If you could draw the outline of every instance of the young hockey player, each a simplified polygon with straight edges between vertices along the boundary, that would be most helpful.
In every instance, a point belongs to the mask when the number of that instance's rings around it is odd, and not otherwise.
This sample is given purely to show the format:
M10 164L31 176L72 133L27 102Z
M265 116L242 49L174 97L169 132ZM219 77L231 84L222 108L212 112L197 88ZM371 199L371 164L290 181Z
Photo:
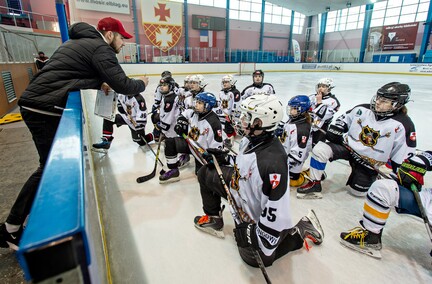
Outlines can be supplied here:
M362 163L362 159L366 159L377 169L391 159L394 170L402 163L405 158L415 152L416 140L415 127L407 113L407 109L405 105L409 100L411 91L408 85L397 82L391 82L381 87L373 97L370 104L359 105L348 111L337 119L336 123L329 126L326 137L329 142L320 142L313 147L310 165L310 177L314 180L297 189L297 198L322 198L321 177L327 162L342 159L350 161L352 171L347 183L350 193L356 196L365 196L368 189L377 176L376 172Z
M216 99L214 95L208 92L198 93L195 99L195 109L186 109L177 119L177 123L174 128L175 132L180 136L187 135L191 139L198 142L204 149L211 148L218 148L222 149L222 126L216 114L212 110L216 103ZM165 140L165 153L167 160L167 165L170 170L160 176L159 180L161 184L175 182L180 180L179 163L176 159L179 153L184 154L189 154L191 153L187 143L183 137L176 137L174 138ZM195 161L195 172L197 172L201 165L198 161Z
M270 95L271 94L275 94L274 88L271 84L263 82L264 78L264 72L261 70L255 70L252 75L253 80L253 84L246 87L241 93L241 99L243 100L254 94L263 93Z
M283 127L281 135L279 137L288 155L289 162L290 186L295 187L301 186L305 180L305 175L302 171L302 167L312 148L311 127L311 118L308 112L310 105L310 100L308 96L302 95L293 97L288 101L287 112L289 115L289 120Z
M106 153L110 147L114 137L113 138L114 124L118 127L122 125L128 125L130 129L133 141L142 146L149 142L153 141L153 134L145 134L145 128L147 121L147 110L144 98L141 94L129 95L118 94L117 104L118 114L116 114L114 121L104 119L103 124L103 134L101 142L93 144L93 150Z
M194 100L197 94L204 92L205 92L205 86L207 85L203 76L199 74L198 75L194 75L190 76L189 85L189 89L190 87L189 93L185 93L184 105L184 109L194 109L195 105Z
M161 131L158 127L159 115L159 111L163 94L160 91L160 83L156 88L154 96L154 103L152 107L151 115L151 119L154 126L153 133L155 141L159 140L160 133ZM161 73L161 79L169 77L172 78L172 74L171 72L166 70ZM173 93L177 94L179 93L179 86L173 79L174 85Z
M185 97L191 95L190 90L189 83L191 75L187 75L184 80L184 84L183 87L180 87L178 92L179 100L179 104L182 111L185 109L184 105Z
M301 248L305 239L309 238L316 244L322 243L324 234L316 216L312 210L309 215L304 217L294 226L291 219L290 208L289 173L286 153L278 138L274 136L274 131L283 117L283 106L275 95L256 94L248 98L241 103L241 111L240 120L245 136L242 140L239 153L234 167L228 166L226 152L215 149L208 149L208 153L213 153L221 167L224 179L235 202L243 222L235 225L234 234L240 255L245 262L254 267L258 265L250 248L258 251L265 266L269 266L277 259L291 251ZM205 215L195 217L194 222L196 228L210 234L223 238L224 234L223 230L224 224L222 216L221 198L227 198L227 193L222 185L221 180L214 166L214 162L210 157L207 165L202 167L198 173L198 178L203 205Z
M425 211L429 221L428 227L432 230L432 188L421 189L424 182L423 177L426 171L432 171L432 151L426 151L410 158L404 162L398 170L397 176L391 176L395 179L381 179L374 182L368 190L363 209L363 215L359 226L347 232L342 232L340 236L340 241L342 245L370 256L377 258L381 258L380 251L382 247L381 238L383 230L390 213L392 207L394 207L397 213L409 214L422 218L421 212L415 198L414 193L411 189L418 190L421 201L421 204Z
M329 78L321 78L317 83L315 88L316 90L316 94L310 96L311 102L311 113L313 121L312 136L312 145L314 146L320 141L325 142L325 134L320 129L327 131L328 127L332 121L334 114L339 110L340 104L337 98L330 92L335 86L333 80Z
M217 100L219 106L214 110L219 117L223 127L224 132L227 138L224 140L224 144L229 148L233 147L231 139L235 137L236 133L232 124L232 118L238 113L240 101L240 92L236 88L235 84L236 82L232 75L226 75L222 77L222 84L221 82L222 89L219 93L219 96Z

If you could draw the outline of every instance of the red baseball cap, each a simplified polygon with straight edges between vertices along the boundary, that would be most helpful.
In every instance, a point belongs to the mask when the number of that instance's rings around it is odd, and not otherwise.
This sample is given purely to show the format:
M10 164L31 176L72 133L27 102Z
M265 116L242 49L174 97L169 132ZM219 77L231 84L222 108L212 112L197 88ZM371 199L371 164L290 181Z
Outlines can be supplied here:
M109 31L116 32L123 36L125 39L129 39L133 37L133 36L126 32L122 23L118 20L114 18L110 17L106 17L106 18L101 19L98 23L97 29L100 31Z

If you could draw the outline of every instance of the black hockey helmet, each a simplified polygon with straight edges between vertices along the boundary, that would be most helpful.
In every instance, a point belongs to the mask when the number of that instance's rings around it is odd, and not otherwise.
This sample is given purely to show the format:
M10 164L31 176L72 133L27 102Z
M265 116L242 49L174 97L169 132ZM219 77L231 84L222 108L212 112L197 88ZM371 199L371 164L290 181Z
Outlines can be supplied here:
M166 77L172 77L172 73L170 71L166 70L167 71L163 71L161 74L162 79L163 78Z
M376 115L383 116L390 116L394 113L398 111L409 101L411 92L410 88L407 84L403 84L399 82L392 82L387 84L386 84L379 88L376 94L371 101L371 109ZM386 99L391 100L393 108L391 110L383 112L377 112L376 107L376 102L377 98L382 98Z
M164 77L159 80L159 86L167 84L169 87L169 88L168 92L163 92L161 91L162 94L166 94L174 90L175 84L175 80L171 77Z
M252 76L259 75L261 75L264 79L264 72L262 70L259 69L255 70L252 74Z

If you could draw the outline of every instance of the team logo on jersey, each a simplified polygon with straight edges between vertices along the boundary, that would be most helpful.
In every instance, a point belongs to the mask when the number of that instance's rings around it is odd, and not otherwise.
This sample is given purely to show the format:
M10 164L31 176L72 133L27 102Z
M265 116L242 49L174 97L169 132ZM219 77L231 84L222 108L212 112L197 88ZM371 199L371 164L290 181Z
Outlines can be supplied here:
M191 128L188 134L188 135L193 141L197 141L200 135L200 133L199 129L195 126Z
M177 44L181 38L182 34L182 25L183 21L182 17L183 13L183 7L182 3L172 2L174 1L151 0L147 1L141 0L141 7L145 7L145 9L141 9L142 13L142 20L145 34L152 44L164 52L166 52Z
M359 135L359 139L362 143L364 145L370 147L372 147L376 145L380 136L380 132L375 130L371 128L367 125L368 126L363 127L361 132Z
M280 174L272 173L273 174L269 174L270 184L271 182L272 188L273 189L275 189L280 183L281 176Z
M141 108L144 109L145 107L145 103L143 102L141 102Z
M221 104L223 109L227 109L228 107L228 102L230 101L226 100L222 100Z
M217 130L217 135L220 137L222 137L222 130Z
M284 130L282 134L279 138L279 139L283 145L284 142L285 143L287 136L286 130L285 132Z
M361 109L359 109L356 114L356 115L361 116L362 114L362 113Z
M303 144L307 142L307 136L302 136L302 139L301 140Z
M416 141L416 132L411 132L410 135L410 140L412 141Z
M235 163L233 172L230 186L232 190L238 191L239 189L239 183L240 175L239 170L236 164Z

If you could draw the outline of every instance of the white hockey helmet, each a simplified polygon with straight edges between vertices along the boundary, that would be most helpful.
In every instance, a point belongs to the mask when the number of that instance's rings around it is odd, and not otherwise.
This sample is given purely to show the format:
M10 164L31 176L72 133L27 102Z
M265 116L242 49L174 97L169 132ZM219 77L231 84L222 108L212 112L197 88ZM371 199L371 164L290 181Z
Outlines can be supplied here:
M275 95L269 95L260 93L251 96L247 98L242 102L240 107L241 111L240 121L246 123L250 126L254 123L255 119L260 119L262 123L261 127L259 128L268 132L273 131L276 129L279 123L283 119L284 113L284 109L282 104Z
M228 83L232 86L231 87L235 85L236 81L235 81L233 76L229 74L228 75L224 75L222 78L221 85L222 88L224 88L224 82L230 82Z
M316 91L318 91L319 85L326 85L328 87L329 93L335 86L335 85L333 81L333 79L329 78L322 78L319 80L318 81L316 85Z
M189 82L197 82L199 86L201 89L205 87L206 85L205 80L203 75L197 74L198 75L194 75L190 76Z

